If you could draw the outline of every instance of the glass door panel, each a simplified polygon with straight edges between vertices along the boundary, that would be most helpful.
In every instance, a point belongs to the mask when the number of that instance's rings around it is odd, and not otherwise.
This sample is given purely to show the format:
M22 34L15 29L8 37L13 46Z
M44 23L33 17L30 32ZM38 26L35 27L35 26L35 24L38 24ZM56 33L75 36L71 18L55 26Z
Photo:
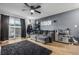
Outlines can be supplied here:
M15 28L13 27L9 27L9 37L10 39L14 39L15 37L15 30L14 32Z
M15 37L17 38L21 38L21 28L15 28Z
M21 24L20 19L12 17L10 17L9 22L9 38L12 39L21 38Z

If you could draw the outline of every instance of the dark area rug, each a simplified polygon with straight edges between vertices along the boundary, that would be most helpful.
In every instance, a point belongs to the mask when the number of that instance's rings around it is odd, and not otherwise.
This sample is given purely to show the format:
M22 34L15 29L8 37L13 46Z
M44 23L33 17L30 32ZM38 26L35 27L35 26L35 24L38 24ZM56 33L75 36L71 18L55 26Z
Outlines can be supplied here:
M16 43L3 46L2 45L1 51L1 55L47 55L51 54L52 51L48 49L43 47L31 42L26 40L27 41L24 41Z

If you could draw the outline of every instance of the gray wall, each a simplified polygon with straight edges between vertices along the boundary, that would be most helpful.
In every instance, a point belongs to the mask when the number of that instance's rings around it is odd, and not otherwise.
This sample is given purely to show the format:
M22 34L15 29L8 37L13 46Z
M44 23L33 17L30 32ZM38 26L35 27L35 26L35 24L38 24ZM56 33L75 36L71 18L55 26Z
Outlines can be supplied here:
M48 29L47 28L50 30L59 29L63 29L70 28L71 32L71 34L79 37L79 9L74 9L76 10L73 10L66 12L54 15L43 18L39 19L40 21L53 20L51 21L56 20L58 21L55 23L54 24L53 21L51 26L42 26L41 29L46 29L44 28ZM76 27L75 29L75 25L78 25L77 29Z
M1 39L1 14L0 16L0 41Z

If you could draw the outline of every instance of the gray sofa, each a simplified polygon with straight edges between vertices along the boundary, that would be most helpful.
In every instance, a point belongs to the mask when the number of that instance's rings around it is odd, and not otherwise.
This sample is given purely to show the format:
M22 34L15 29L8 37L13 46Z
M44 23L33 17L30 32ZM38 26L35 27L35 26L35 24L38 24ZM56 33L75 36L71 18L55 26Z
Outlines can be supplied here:
M35 39L36 37L36 41L43 42L41 43L46 43L50 42L51 39L52 41L52 32L48 32L50 33L45 33L36 35Z
M37 35L36 37L36 41L38 41L44 43L48 42L49 39L48 36L44 35Z

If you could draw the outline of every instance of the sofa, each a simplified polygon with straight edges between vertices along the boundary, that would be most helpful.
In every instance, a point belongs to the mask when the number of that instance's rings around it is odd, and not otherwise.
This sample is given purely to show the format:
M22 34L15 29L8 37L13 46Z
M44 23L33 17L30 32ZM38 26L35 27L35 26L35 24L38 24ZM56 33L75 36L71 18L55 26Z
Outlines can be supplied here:
M37 34L35 38L37 39L35 40L43 43L48 43L53 41L52 38L52 32L47 32L49 33Z

